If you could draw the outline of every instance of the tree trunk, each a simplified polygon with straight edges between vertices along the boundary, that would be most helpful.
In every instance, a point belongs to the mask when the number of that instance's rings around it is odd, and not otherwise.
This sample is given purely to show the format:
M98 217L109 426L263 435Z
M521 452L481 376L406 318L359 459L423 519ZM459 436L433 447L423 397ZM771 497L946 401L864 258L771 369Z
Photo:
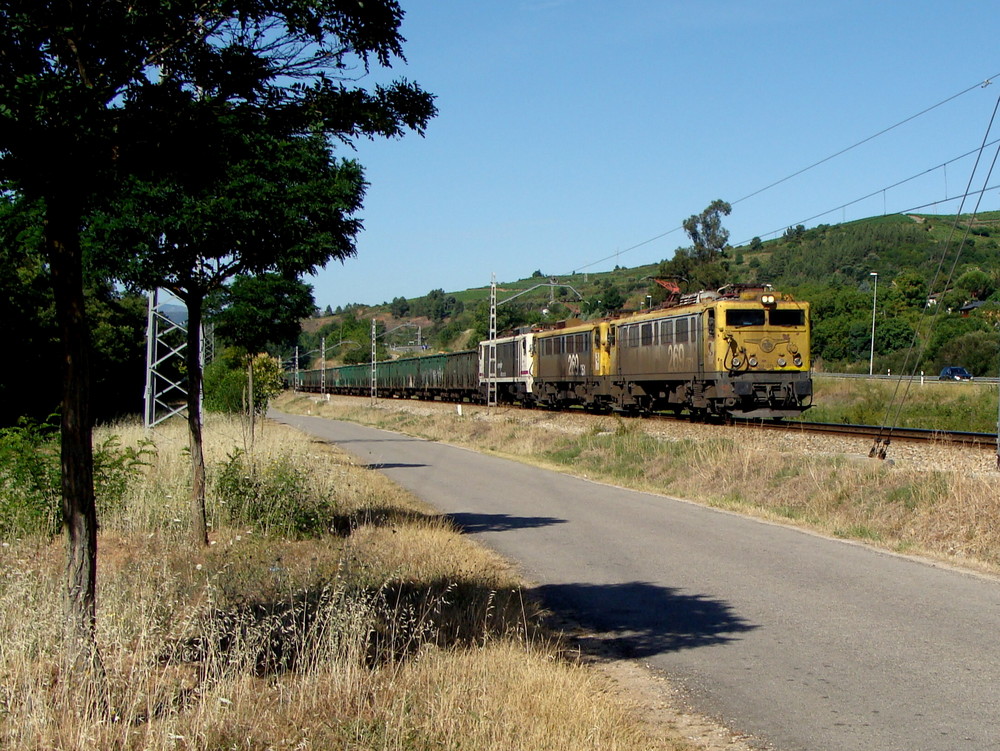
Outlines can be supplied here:
M63 381L61 427L61 481L63 521L68 543L67 570L67 605L66 616L68 657L75 672L99 679L90 685L97 691L101 691L103 672L96 641L97 522L93 478L92 426L88 400L90 395L89 348L89 331L85 311L81 251L79 237L81 209L71 200L61 200L57 197L47 202L45 220L45 246L51 270L63 356Z
M185 299L188 308L186 359L188 378L187 402L188 410L189 442L192 466L191 499L192 525L192 536L196 544L205 546L209 544L207 525L206 502L206 477L203 448L201 402L202 380L201 351L202 297L196 292L191 292Z

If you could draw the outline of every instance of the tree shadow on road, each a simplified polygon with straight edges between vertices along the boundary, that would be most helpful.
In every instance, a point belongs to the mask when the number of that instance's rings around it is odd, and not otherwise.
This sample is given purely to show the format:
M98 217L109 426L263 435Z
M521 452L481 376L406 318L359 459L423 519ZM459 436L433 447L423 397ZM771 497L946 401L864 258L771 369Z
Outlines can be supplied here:
M552 517L534 516L529 517L513 516L506 514L456 513L447 515L462 532L471 534L486 532L494 532L533 528L565 523L566 520Z
M686 649L728 643L759 627L738 616L726 602L701 595L684 594L680 590L644 582L602 585L584 583L540 586L532 591L559 620L574 624L570 634L585 652L610 653L616 657L637 658Z

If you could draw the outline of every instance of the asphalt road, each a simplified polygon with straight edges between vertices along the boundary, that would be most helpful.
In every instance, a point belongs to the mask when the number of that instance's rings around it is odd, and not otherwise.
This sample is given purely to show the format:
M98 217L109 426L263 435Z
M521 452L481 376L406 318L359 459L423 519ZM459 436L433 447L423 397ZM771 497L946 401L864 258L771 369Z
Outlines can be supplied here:
M638 659L686 687L695 708L784 751L944 751L1000 749L1000 582L660 496L610 487L457 448L351 424L303 416L271 414L276 419L337 444L453 518L471 534L520 565L548 606L599 634L622 655Z

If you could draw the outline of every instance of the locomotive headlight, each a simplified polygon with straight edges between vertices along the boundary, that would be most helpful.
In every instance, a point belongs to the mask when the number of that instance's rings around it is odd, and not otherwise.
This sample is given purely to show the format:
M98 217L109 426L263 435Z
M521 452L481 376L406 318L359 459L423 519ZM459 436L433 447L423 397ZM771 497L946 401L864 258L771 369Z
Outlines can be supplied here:
M776 301L775 296L771 294L762 295L761 300L762 304L767 305L774 305Z
M797 346L793 343L789 343L787 347L788 350L791 354L796 355L799 351Z
M736 368L740 367L741 363L741 361L739 357L733 357L731 362L732 368Z
M793 363L798 367L802 366L803 361L800 355L796 354L793 359Z
M777 363L780 367L784 367L787 363L785 359L780 357L777 361Z
M755 357L751 357L748 362L750 367L757 367L758 362L757 361Z

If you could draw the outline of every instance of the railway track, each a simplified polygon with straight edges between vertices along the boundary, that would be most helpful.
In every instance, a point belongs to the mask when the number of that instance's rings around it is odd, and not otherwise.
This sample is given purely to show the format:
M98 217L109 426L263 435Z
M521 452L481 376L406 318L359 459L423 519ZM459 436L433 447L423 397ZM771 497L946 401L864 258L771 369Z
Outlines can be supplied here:
M942 444L952 444L990 449L997 447L997 435L993 433L984 433L914 428L895 428L891 432L878 426L868 425L839 424L798 421L763 422L758 425L776 429L834 435L846 435L889 438L896 440L916 442L930 442Z

